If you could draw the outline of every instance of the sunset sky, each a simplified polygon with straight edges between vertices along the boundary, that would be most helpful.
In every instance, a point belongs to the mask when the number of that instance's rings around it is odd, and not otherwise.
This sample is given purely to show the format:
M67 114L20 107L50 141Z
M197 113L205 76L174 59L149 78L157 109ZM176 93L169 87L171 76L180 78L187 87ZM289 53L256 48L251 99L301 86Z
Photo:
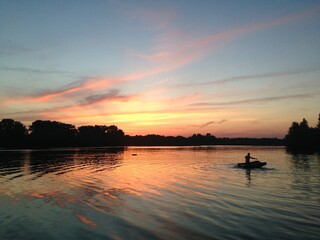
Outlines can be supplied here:
M261 0L193 1L189 0L171 1L126 1L122 0L60 1L45 0L33 1L2 0L0 5L0 119L11 118L28 125L35 120L54 120L77 125L116 125L129 135L144 134L178 135L189 136L195 133L210 133L219 137L284 137L292 121L300 121L305 117L311 126L315 126L320 112L320 1L310 0Z

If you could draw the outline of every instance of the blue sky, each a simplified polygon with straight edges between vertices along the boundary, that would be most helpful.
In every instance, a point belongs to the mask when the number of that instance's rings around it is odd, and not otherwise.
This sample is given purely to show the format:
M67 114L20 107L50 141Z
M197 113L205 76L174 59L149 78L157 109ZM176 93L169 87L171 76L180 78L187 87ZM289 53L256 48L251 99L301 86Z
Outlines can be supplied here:
M304 117L315 126L320 107L320 2L315 1L134 1L0 1L0 96L1 118L11 118L21 121L27 125L38 119L50 119L80 125L102 124L107 125L115 124L130 135L154 133L166 135L186 135L209 132L218 136L240 136L283 137L292 121L299 121Z

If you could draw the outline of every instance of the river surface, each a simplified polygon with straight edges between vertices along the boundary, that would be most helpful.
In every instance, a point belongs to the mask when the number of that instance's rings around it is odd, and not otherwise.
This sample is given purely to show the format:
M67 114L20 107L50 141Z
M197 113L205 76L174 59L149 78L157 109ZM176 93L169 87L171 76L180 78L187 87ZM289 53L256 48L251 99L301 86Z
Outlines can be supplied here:
M0 239L47 239L94 239L258 239L320 239L320 158L319 154L307 155L291 155L281 147L221 146L201 147L145 147L27 150L10 151L0 150ZM247 152L262 161L269 162L264 168L249 171L233 167L238 162L243 161Z

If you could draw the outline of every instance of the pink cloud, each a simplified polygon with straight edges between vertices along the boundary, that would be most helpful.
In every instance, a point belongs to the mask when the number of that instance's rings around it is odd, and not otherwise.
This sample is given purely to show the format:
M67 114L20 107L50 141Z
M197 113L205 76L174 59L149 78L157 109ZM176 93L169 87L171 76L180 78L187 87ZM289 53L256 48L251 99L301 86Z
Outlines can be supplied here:
M157 50L149 54L136 52L132 52L133 56L141 58L150 62L159 67L158 73L174 70L202 58L211 52L216 48L220 47L240 36L261 30L275 27L291 23L297 21L301 21L320 14L320 7L292 14L273 20L244 25L239 27L202 37L200 37L190 40L180 31L173 34L163 34L166 36L160 38L156 47Z

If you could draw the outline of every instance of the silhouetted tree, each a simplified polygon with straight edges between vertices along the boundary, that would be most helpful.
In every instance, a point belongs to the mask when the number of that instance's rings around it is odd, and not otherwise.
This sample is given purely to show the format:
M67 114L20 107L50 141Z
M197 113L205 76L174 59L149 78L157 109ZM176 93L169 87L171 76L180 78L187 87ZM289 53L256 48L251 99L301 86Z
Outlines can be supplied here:
M80 146L123 146L124 144L124 132L116 126L114 125L109 126L101 125L97 125L93 126L82 126L78 128L78 139Z
M20 147L24 147L26 143L27 133L27 128L20 122L16 121L12 119L3 119L0 123L0 147L9 148Z
M125 135L123 131L116 126L114 125L110 125L112 126L107 127L106 132L106 141L107 145L112 146L123 146L124 144L124 137Z
M29 128L30 132L30 139L33 147L41 148L46 147L65 147L74 146L76 138L77 130L74 125L62 123L61 122L53 121L45 120L47 121L40 120L36 120L38 121L33 122Z
M320 150L320 113L318 117L318 122L316 128L313 129L313 144L315 149Z
M316 128L309 127L308 123L306 119L303 119L301 123L293 122L285 138L287 148L292 151L309 151L320 150L320 132L319 128L320 122L320 114L319 117L319 121Z
M78 128L78 139L80 146L102 146L106 145L106 136L107 126L97 125L93 126L82 126Z
M211 145L216 144L216 137L212 135L209 133L208 132L205 136L200 134L195 134L193 135L189 138L191 145Z

